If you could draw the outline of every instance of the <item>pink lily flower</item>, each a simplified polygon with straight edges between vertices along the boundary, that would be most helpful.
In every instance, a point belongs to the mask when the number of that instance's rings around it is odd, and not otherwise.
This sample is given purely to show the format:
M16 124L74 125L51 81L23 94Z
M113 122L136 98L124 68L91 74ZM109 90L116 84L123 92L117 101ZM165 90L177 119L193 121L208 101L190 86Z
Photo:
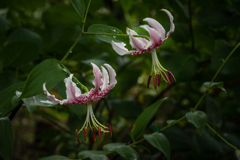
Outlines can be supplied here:
M172 73L171 73L169 69L168 70L163 67L160 63L157 56L155 48L160 48L164 41L168 39L169 35L174 31L175 27L174 23L173 22L173 17L169 11L165 9L161 9L169 16L170 22L170 29L166 35L165 34L165 30L161 24L154 19L150 18L146 18L142 21L147 21L149 25L145 25L139 26L144 29L148 32L150 36L150 40L148 40L144 38L139 37L135 37L132 35L138 35L135 31L128 28L126 32L129 36L131 46L137 50L130 50L130 51L124 46L127 44L123 43L124 42L119 43L112 41L112 46L115 51L120 55L125 55L129 54L134 55L139 55L145 53L151 53L152 57L152 69L151 74L148 79L147 86L149 88L151 77L154 76L154 86L156 90L157 84L159 87L161 80L161 76L169 85L171 82L171 77L176 83L176 80ZM167 75L165 72L168 72L168 77Z
M87 106L87 116L83 126L82 127L79 132L76 128L76 134L77 140L81 143L78 137L78 135L83 129L84 131L84 138L86 142L87 130L88 126L93 132L94 140L96 142L95 129L99 131L98 132L99 140L101 140L101 132L105 133L105 139L107 133L110 133L110 137L112 137L111 126L108 124L105 126L98 122L93 112L92 105L101 99L105 97L110 90L114 87L117 82L115 78L116 74L115 70L108 64L104 64L104 65L107 69L107 70L102 66L101 65L102 73L101 73L100 69L95 64L91 63L93 67L93 72L95 76L93 83L93 85L96 87L91 89L88 93L81 93L81 90L78 88L76 83L72 81L73 74L72 74L67 78L64 79L66 90L67 99L60 100L54 97L56 96L51 94L47 91L46 86L44 82L43 87L44 93L51 99L54 104L62 104L60 105L67 104L83 104ZM100 87L101 91L99 89Z

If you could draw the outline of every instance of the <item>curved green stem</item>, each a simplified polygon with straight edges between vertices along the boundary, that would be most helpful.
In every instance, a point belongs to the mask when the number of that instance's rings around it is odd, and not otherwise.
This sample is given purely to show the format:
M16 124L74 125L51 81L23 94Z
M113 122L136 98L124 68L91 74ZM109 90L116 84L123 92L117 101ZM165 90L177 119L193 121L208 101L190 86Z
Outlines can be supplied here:
M87 15L91 1L92 0L89 0L87 8L82 22L82 32L81 33L74 43L67 52L64 56L60 62L62 64L64 61L72 51L75 46L83 35L84 29L85 24Z
M233 145L231 144L220 135L208 124L206 122L206 126L213 132L222 140L228 145L236 150L238 149Z
M84 28L86 20L86 19L88 12L90 6L91 0L89 0L86 11L82 24L82 33L84 33Z
M63 62L68 56L72 51L75 46L78 42L82 36L82 32L77 39L67 52L60 62L62 65Z
M218 75L222 68L228 60L230 57L234 52L240 45L240 42L239 42L230 53L224 61L214 76L212 80L207 89L209 92L210 87L217 76Z
M73 78L75 81L75 83L76 81L83 90L84 88L84 90L87 94L89 91L87 87L85 86L81 83L81 81L80 83L74 75ZM66 70L69 75L72 73L62 64L60 65Z
M87 32L83 32L84 35L100 35L115 36L120 36L127 37L130 35L126 34L118 34L104 33L97 33ZM149 37L144 35L132 35L135 37L140 37L145 38L149 40Z
M211 82L208 88L209 89L212 83L213 82L220 71L229 58L238 47L239 47L240 43L240 41L236 46L230 53L224 62L220 67L216 73L211 81ZM206 123L207 127L211 130L221 139L227 144L231 147L235 149L236 150L238 149L233 145L231 144L216 132L211 126ZM186 118L185 114L183 117L182 117L170 124L159 130L162 131L174 125L182 120ZM192 112L194 112L198 107L208 92L205 92L199 100L198 102L193 109ZM131 146L139 143L145 140L145 138L143 138L139 140L128 145L129 146ZM112 152L107 153L104 155L109 155L115 152L116 151L112 151ZM157 133L160 131L155 132Z

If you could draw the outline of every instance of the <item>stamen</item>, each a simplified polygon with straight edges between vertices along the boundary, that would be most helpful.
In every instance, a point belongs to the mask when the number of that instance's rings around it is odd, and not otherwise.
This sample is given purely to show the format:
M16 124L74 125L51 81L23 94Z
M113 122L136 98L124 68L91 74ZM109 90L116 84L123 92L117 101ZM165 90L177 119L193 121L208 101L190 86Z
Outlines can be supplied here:
M78 135L78 131L77 128L75 132L77 140L81 145L81 140L80 142Z
M171 72L169 68L168 71L169 78L171 81L171 76L175 82L176 84L176 80L174 76Z
M101 141L101 129L99 125L98 128L98 138L99 136L98 140Z
M166 73L164 72L163 71L164 76L166 79L169 85L171 84L171 83Z
M87 132L87 127L84 127L84 139L86 142Z
M111 127L108 123L107 125L109 129L110 134L110 138L112 138L112 132Z
M105 140L107 137L107 132L105 132Z
M93 131L94 143L96 140L95 130L93 126L92 129Z
M160 86L161 80L161 74L159 72L158 79L158 86Z
M154 78L154 87L156 90L157 86L157 75L155 75Z
M147 88L149 88L150 83L151 79L152 76L150 74L148 80L147 84Z

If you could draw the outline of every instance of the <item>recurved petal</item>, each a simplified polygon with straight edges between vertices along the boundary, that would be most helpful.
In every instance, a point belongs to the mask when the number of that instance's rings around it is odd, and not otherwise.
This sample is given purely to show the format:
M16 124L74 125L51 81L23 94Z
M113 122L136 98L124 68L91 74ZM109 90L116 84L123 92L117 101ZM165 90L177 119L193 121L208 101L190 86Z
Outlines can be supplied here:
M101 88L102 91L104 89L108 86L109 82L109 77L106 69L102 66L101 65L102 72L103 84Z
M75 84L72 80L73 75L72 73L69 77L64 79L65 84L66 88L66 91L67 99L70 103L74 103L75 102L76 104L76 97L80 96L81 95L81 91L80 90L77 86L76 83Z
M145 44L141 42L138 38L134 37L133 36L129 31L129 36L130 44L132 47L133 48L134 48L141 51L142 50L144 50L145 46Z
M145 38L138 37L134 37L141 42L143 44L144 44L145 47L148 43L148 39L147 41ZM126 28L126 31L128 35L138 35L135 31L129 28Z
M120 55L125 55L128 51L127 47L126 49L125 46L126 44L122 42L120 43L112 41L111 44L112 44L112 48Z
M108 64L104 64L104 65L107 69L109 73L110 77L110 85L115 85L117 82L116 78L114 77L116 77L116 73L114 69Z
M133 35L138 35L135 31L129 28L126 28L126 32L129 36L130 34Z
M93 85L96 87L94 88L98 90L102 84L101 74L100 70L97 65L96 65L93 63L91 63L93 67L93 72L95 76L95 78L93 82Z
M51 95L46 88L46 83L44 83L43 85L43 89L44 93L48 96L47 97L51 99L54 104L62 104L60 105L65 104L66 104L67 100L60 100L56 98L55 99L55 95Z
M149 32L151 43L154 44L160 45L162 42L162 38L160 34L153 28L152 28L147 25L141 25L143 26L139 26Z
M175 27L174 23L173 22L173 17L171 13L167 10L166 9L162 9L163 12L164 10L165 14L166 12L169 17L170 21L170 30L169 30L165 39L167 39L172 32L174 31Z
M152 18L146 18L142 20L148 22L148 24L152 26L161 36L164 40L165 38L165 30L161 24L159 22Z

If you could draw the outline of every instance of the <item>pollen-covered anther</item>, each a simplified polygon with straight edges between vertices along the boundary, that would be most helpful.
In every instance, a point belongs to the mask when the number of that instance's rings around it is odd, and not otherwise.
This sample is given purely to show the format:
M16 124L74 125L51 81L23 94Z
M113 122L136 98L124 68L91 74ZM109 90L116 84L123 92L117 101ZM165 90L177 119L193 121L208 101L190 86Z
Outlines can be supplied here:
M75 132L77 141L81 144L81 140L80 142L78 135L78 131L77 128Z
M111 127L108 123L107 125L109 129L110 137L111 139L112 137L112 132Z
M87 127L84 127L84 139L86 142L87 132Z
M161 80L161 74L159 72L158 77L158 86L160 86Z
M167 81L170 86L171 82L169 79L169 78L165 72L163 72L163 74Z
M148 89L151 81L151 79L152 75L149 75L148 81L147 83L147 87Z
M176 84L176 80L174 76L171 72L169 68L168 70L169 80L170 80L170 82L172 77Z
M92 127L93 135L94 139L94 143L96 140L96 136L94 127Z
M98 140L101 141L101 128L102 127L98 126Z

